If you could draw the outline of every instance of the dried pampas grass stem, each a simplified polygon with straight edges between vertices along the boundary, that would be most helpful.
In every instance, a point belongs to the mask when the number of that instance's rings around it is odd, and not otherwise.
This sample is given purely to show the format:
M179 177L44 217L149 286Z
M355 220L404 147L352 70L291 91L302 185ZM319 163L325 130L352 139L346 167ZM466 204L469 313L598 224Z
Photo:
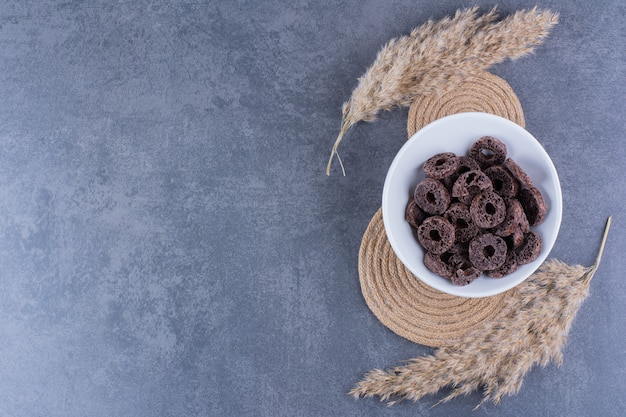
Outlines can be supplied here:
M595 263L591 267L571 266L557 260L548 261L531 277L517 288L507 300L499 316L458 340L454 346L440 348L432 355L417 358L412 360L406 365L387 370L374 370L368 373L349 394L357 398L377 396L391 404L404 399L416 401L428 394L434 394L447 387L452 389L438 404L459 396L468 394L481 387L485 390L483 399L477 407L490 400L497 404L504 395L512 395L520 390L525 375L535 364L545 366L554 359L559 365L563 362L561 350L565 343L573 320L580 306L589 294L589 284L599 265L611 222L610 216L607 221L599 251Z
M455 15L436 22L431 20L415 29L408 35L393 39L380 50L373 64L360 79L349 100L343 104L341 129L334 145L325 172L329 176L333 158L338 157L337 148L348 129L359 121L375 121L379 112L410 105L416 96L448 91L473 75L507 59L515 59L531 53L535 46L539 45L558 21L558 14L534 8L528 11L519 11L500 20L495 8L483 15L478 15L478 7L457 11ZM343 174L345 175L343 164L339 158Z

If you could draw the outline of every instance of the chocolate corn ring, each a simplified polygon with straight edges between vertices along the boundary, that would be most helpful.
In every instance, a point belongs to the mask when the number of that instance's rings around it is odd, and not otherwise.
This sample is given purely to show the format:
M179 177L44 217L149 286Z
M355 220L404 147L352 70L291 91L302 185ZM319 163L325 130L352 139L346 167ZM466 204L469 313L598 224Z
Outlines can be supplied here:
M469 259L473 266L481 270L495 270L505 263L507 251L507 246L505 242L501 237L488 233L476 237L470 242L469 249Z
M530 231L524 235L524 241L522 245L516 251L516 258L518 265L526 264L531 262L538 258L542 248L542 241L540 236L536 232Z
M519 226L517 227L516 227L512 234L506 237L506 240L509 246L509 248L511 248L515 249L520 247L524 242L524 233Z
M457 269L454 272L454 274L450 279L453 285L460 286L468 285L476 279L482 274L482 271L474 267L468 262L468 265Z
M511 198L515 197L518 191L519 187L518 181L513 176L506 168L501 165L495 165L488 168L483 172L491 179L493 186L493 190L504 198Z
M503 165L513 176L515 178L519 181L521 188L528 188L535 187L531 179L525 171L511 158L507 158L504 162Z
M471 170L460 175L453 185L451 195L460 199L466 197L470 197L487 190L491 190L493 186L491 179L483 172L479 170Z
M470 206L470 214L475 225L480 228L492 228L498 226L505 219L507 210L505 202L499 195L492 191L484 191L474 197Z
M417 234L418 240L425 250L438 255L442 254L452 247L455 241L455 231L453 226L444 218L440 216L431 216L424 220L417 230Z
M528 220L529 226L536 226L542 223L545 219L547 212L547 207L542 195L538 189L533 187L523 189L518 193L518 198L522 206Z
M453 275L452 269L447 263L442 260L440 255L434 254L428 251L424 256L424 265L432 272L436 274L445 278L451 279Z
M508 236L514 233L517 228L521 229L523 233L527 232L529 228L528 220L520 203L517 199L511 199L508 203L506 215L504 220L500 225L496 227L493 233L499 236L504 237Z
M451 152L438 153L424 162L423 168L424 172L430 177L437 179L441 179L454 173L459 163L457 155Z
M461 243L468 242L475 236L478 234L479 230L473 221L468 207L462 203L458 202L450 205L444 214L444 216L455 228L456 241Z
M492 278L502 278L505 276L514 272L518 269L518 264L516 259L516 255L514 251L508 251L506 257L505 262L498 268L490 271L486 271L486 275Z
M480 168L477 162L473 158L466 156L459 156L458 159L458 165L456 171L455 169L455 174L457 177L466 172L473 170L479 170Z
M417 185L414 192L414 199L418 206L425 212L429 214L443 214L446 210L450 202L450 195L448 191L441 182L431 178L426 178Z
M411 196L407 205L405 213L405 217L406 221L410 224L413 229L417 229L419 226L428 215L416 205L415 199Z
M467 252L458 252L449 256L447 263L451 268L453 275L450 280L453 284L458 286L467 285L473 281L481 275L482 271L474 267L469 260Z
M506 145L496 138L489 136L484 136L474 142L470 148L469 156L476 160L483 169L493 165L502 164L505 160L507 153Z
M458 177L466 172L474 170L480 170L480 167L476 161L470 157L466 156L458 156L457 158L458 162L456 170L450 175L441 180L450 191Z

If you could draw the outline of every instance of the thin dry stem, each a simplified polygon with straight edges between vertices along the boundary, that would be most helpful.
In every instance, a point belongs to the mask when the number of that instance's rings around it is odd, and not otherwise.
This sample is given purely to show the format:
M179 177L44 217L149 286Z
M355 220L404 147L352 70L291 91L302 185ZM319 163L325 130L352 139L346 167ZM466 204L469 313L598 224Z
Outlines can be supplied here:
M336 154L342 170L343 175L346 176L344 166L338 153L337 148L343 137L351 125L349 125L344 122L342 125L341 129L332 150L327 166L326 171L326 175L330 175L330 171L332 163L333 158Z

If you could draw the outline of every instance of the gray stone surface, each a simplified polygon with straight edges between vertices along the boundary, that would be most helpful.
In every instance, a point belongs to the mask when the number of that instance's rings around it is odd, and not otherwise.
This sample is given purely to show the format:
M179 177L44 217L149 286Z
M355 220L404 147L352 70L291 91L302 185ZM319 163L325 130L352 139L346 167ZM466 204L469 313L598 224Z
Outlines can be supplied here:
M341 106L383 43L432 17L438 19L472 3L450 1L238 1L204 2L126 1L7 1L0 3L0 416L258 416L469 415L480 393L431 409L439 395L389 408L375 400L355 401L345 394L366 371L432 352L391 333L370 313L360 293L356 261L361 235L379 205L386 169L406 138L406 108L384 113L378 122L355 126L340 147L349 176L342 177L336 164L331 177L323 175L328 154L339 128ZM626 311L624 207L625 136L625 8L621 0L577 1L540 3L561 13L561 22L535 55L491 69L514 87L525 110L527 129L541 140L559 171L564 199L563 224L551 257L587 265L593 261L607 215L615 215L602 266L572 328L562 367L535 368L528 375L519 394L476 411L473 416L626 416ZM536 5L535 1L501 2L503 13Z

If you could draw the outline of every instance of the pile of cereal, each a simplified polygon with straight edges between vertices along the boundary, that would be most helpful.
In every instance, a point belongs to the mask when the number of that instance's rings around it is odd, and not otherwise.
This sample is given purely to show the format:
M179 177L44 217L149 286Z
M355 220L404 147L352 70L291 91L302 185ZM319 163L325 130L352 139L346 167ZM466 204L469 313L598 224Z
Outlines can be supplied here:
M450 280L455 285L467 285L484 273L491 278L500 278L517 270L518 266L531 262L539 256L542 245L540 236L529 228L541 224L545 218L547 210L543 197L530 178L507 154L506 145L496 138L485 136L473 143L467 156L459 156L450 152L440 153L428 159L422 166L427 177L417 185L406 209L406 219L415 231L419 242L425 250L424 263L431 271Z

